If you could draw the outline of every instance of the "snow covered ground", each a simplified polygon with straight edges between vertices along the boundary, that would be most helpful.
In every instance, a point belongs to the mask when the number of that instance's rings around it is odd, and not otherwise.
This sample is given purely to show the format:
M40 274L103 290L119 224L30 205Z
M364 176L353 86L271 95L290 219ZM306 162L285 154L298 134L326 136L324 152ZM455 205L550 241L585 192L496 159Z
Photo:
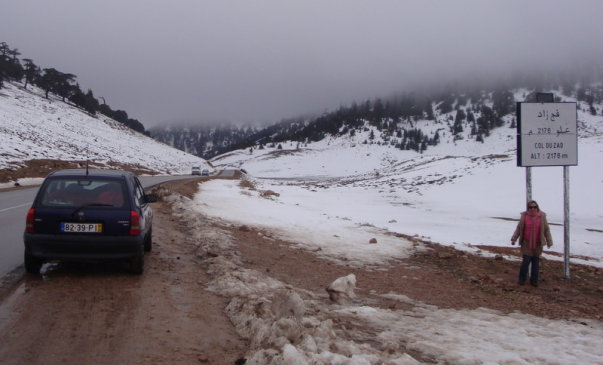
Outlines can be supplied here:
M237 181L214 180L201 185L192 208L225 221L261 227L336 262L344 259L347 264L374 268L387 264L389 259L404 257L416 249L405 239L395 237L397 232L484 255L475 245L508 246L520 212L525 209L525 169L516 166L515 130L504 126L495 130L483 145L470 140L444 142L420 154L384 146L361 144L367 135L326 140L298 148L296 144L283 143L283 149L268 148L233 152L216 158L213 162L216 166L245 168L256 189L241 187ZM603 326L601 322L576 319L572 321L544 319L520 313L504 314L487 309L467 310L443 309L417 302L398 293L390 293L391 298L416 305L412 311L379 309L355 304L321 308L332 316L346 316L368 327L386 350L381 353L357 343L342 343L332 336L324 319L300 314L298 319L312 340L295 347L285 341L276 353L258 352L251 363L328 364L402 364L415 363L414 359L400 352L399 343L404 342L413 349L432 356L439 362L455 364L545 364L603 363ZM603 117L580 112L579 165L570 168L570 222L571 262L603 267L603 164ZM533 197L549 216L554 243L551 251L563 254L563 167L540 167L533 169ZM279 284L262 282L250 273L239 273L236 277L245 283L246 291L257 289L252 298L265 296ZM275 322L260 324L259 333L267 333L284 324L276 317ZM333 344L331 348L348 349L334 354L319 343ZM545 254L546 259L562 261L562 256ZM247 320L253 320L251 313L240 315ZM378 244L369 244L370 238L376 238ZM277 194L261 194L268 190Z
M342 140L313 144L299 150L287 145L281 150L270 149L233 152L214 161L217 166L243 167L260 190L273 190L281 196L260 200L258 191L240 194L238 185L229 181L214 181L202 186L203 193L198 198L206 213L247 224L262 225L276 229L285 228L288 238L310 245L318 239L304 239L310 230L315 236L331 232L328 241L345 241L341 255L350 255L350 245L366 243L358 231L381 232L384 241L394 233L417 236L445 245L453 245L459 249L475 251L475 245L508 246L520 212L525 210L525 168L517 167L514 130L506 126L495 130L485 145L465 140L455 146L444 143L421 154L383 146L360 144ZM595 133L584 133L579 140L579 165L570 167L570 250L572 261L603 267L603 166L603 135ZM533 197L548 215L554 242L552 252L564 253L563 220L563 167L537 167L532 169ZM580 114L583 118L603 132L603 118ZM367 252L365 260L378 260L373 252ZM546 255L547 259L562 260L560 256ZM342 238L351 235L359 238L352 240Z
M586 319L552 320L517 312L505 314L490 309L460 310L440 308L417 301L400 293L391 292L384 296L413 306L413 310L385 310L356 302L326 305L324 298L314 297L303 299L291 288L260 273L243 269L238 265L221 262L213 270L224 274L209 287L217 292L235 297L228 310L235 325L242 328L257 347L248 360L249 364L413 364L419 363L407 353L412 350L434 359L439 363L460 364L550 364L603 363L603 323ZM433 235L456 226L454 212L445 213L436 212L443 223L413 227L414 222L421 222L417 215L429 215L429 210L419 211L406 207L406 215L388 215L398 210L405 211L403 205L391 208L388 199L377 200L380 194L369 194L364 190L342 192L346 188L337 188L329 195L330 188L309 188L292 185L265 184L261 186L275 189L281 196L260 197L261 191L241 188L236 181L215 180L200 185L201 190L195 200L184 206L186 211L193 209L229 222L260 226L336 262L345 258L348 265L377 268L393 258L403 257L416 249L405 239L393 237L369 222L377 216L385 220L393 217L410 230L423 229L425 234ZM350 341L336 334L332 318L343 318L357 325L347 331L357 331L355 338L369 337L382 345L380 350L359 341ZM491 220L506 227L496 227L505 235L500 244L506 244L515 223L502 220ZM258 319L257 307L268 304L267 314ZM304 338L294 345L286 338ZM227 236L208 240L228 242ZM462 237L462 229L456 229L451 233ZM377 244L369 244L370 238L377 238ZM207 234L199 239L208 242ZM281 313L296 313L292 317ZM460 248L469 249L464 243Z
M162 174L189 174L192 165L208 167L205 160L158 142L149 137L134 131L115 121L101 114L94 117L52 96L45 100L43 91L33 86L28 86L28 90L7 81L0 92L0 169L12 169L22 166L23 162L34 159L44 159L68 161L84 161L88 159L98 165L107 166L113 163L117 163L135 166Z

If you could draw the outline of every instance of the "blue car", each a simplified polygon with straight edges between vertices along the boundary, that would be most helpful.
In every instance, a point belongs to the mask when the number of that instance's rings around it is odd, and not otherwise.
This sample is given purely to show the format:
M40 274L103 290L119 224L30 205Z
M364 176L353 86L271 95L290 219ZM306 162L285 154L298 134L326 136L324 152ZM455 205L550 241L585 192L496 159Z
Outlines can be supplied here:
M24 240L25 247L24 260L26 272L39 274L42 263L49 261L124 260L129 262L131 271L136 274L142 274L144 265L144 252L152 250L152 228L153 212L149 204L157 200L156 196L145 193L139 179L132 173L120 170L80 169L68 169L54 172L47 176L40 188L31 207L27 213Z

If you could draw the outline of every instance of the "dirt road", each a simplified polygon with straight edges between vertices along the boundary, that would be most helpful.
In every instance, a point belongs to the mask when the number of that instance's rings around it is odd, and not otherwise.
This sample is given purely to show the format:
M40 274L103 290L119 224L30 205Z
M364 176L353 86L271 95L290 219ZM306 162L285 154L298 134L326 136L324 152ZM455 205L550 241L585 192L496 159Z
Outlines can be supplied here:
M232 364L245 353L246 343L239 338L223 310L227 303L225 299L203 289L209 278L197 260L196 247L187 243L185 224L171 218L171 209L165 202L154 205L154 250L145 257L145 273L141 276L132 276L122 264L64 265L47 268L43 277L26 276L12 293L5 297L0 308L0 364Z
M574 278L570 281L563 280L560 263L543 261L543 282L540 288L520 287L515 284L517 263L506 260L478 257L427 242L416 242L429 248L410 257L403 264L376 271L359 269L326 261L313 253L295 248L293 244L273 238L270 233L217 221L201 216L190 222L183 217L191 216L167 198L155 204L154 249L147 257L143 276L132 276L120 264L76 265L58 265L46 268L43 277L27 276L1 298L0 311L0 364L233 364L267 343L250 343L249 323L238 323L236 311L253 304L259 319L266 313L260 302L209 289L217 281L235 271L247 270L255 275L283 284L313 305L329 306L326 288L334 279L353 273L358 277L357 301L379 307L399 310L403 304L387 299L378 294L392 292L403 294L415 300L445 308L493 308L505 313L517 311L550 318L584 318L603 319L603 277L600 269L573 266ZM196 181L167 183L162 196L175 193L191 198L197 187ZM348 336L345 329L357 326L341 318L332 321L334 334L340 339ZM306 309L323 322L328 312L310 306ZM409 351L415 360L432 363L431 357ZM366 337L348 339L357 342L373 335L367 333ZM506 253L516 252L511 248L498 248ZM214 243L227 240L228 248ZM368 343L380 352L378 343ZM216 265L222 261L222 270Z

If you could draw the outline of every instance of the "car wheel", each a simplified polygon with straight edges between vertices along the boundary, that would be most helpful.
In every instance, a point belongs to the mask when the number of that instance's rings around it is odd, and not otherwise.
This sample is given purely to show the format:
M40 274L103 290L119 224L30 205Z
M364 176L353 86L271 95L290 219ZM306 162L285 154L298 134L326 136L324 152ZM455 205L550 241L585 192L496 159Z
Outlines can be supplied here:
M39 274L43 261L40 259L30 254L26 253L24 255L24 264L26 272L32 274Z
M144 251L146 252L150 252L152 249L152 229L150 229L144 241Z
M142 251L140 254L131 259L130 264L130 269L131 273L136 275L140 275L143 273L144 267L144 254Z

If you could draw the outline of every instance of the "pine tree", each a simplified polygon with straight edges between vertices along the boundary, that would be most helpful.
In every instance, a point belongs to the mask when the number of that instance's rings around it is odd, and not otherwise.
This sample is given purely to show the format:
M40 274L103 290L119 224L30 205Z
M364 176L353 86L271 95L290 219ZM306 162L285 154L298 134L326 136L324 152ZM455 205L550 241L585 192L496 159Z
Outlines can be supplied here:
M492 97L493 101L493 109L496 114L501 117L507 114L512 113L515 108L514 96L510 91L506 90L498 90L493 93Z
M432 145L436 145L439 144L440 138L439 134L439 130L436 130L434 135L432 139Z
M4 42L0 42L0 52L2 56L8 56L8 53L10 49L7 43L3 41Z
M21 54L16 50L11 50L5 42L1 42L0 45L0 52L3 54L0 54L0 88L2 85L2 81L9 80L21 80L23 77L23 68L20 63L20 62L15 56Z
M53 68L43 68L43 73L38 80L37 83L45 92L45 98L48 99L50 91L54 92L56 90L59 78L59 71Z
M72 74L58 72L59 79L57 81L56 88L55 90L58 95L62 97L63 101L64 101L73 93L79 90L79 86L76 91L76 89L73 83L75 80L76 76Z
M25 64L24 72L25 78L24 88L27 88L28 83L33 83L36 78L39 77L39 68L38 66L34 64L33 60L27 58L23 60Z
M427 116L426 117L427 120L435 120L435 117L433 111L432 105L432 101L430 100L428 100L425 104L425 108Z
M85 96L84 109L91 114L94 115L99 108L99 104L98 100L94 97L92 90L89 89L86 94Z

